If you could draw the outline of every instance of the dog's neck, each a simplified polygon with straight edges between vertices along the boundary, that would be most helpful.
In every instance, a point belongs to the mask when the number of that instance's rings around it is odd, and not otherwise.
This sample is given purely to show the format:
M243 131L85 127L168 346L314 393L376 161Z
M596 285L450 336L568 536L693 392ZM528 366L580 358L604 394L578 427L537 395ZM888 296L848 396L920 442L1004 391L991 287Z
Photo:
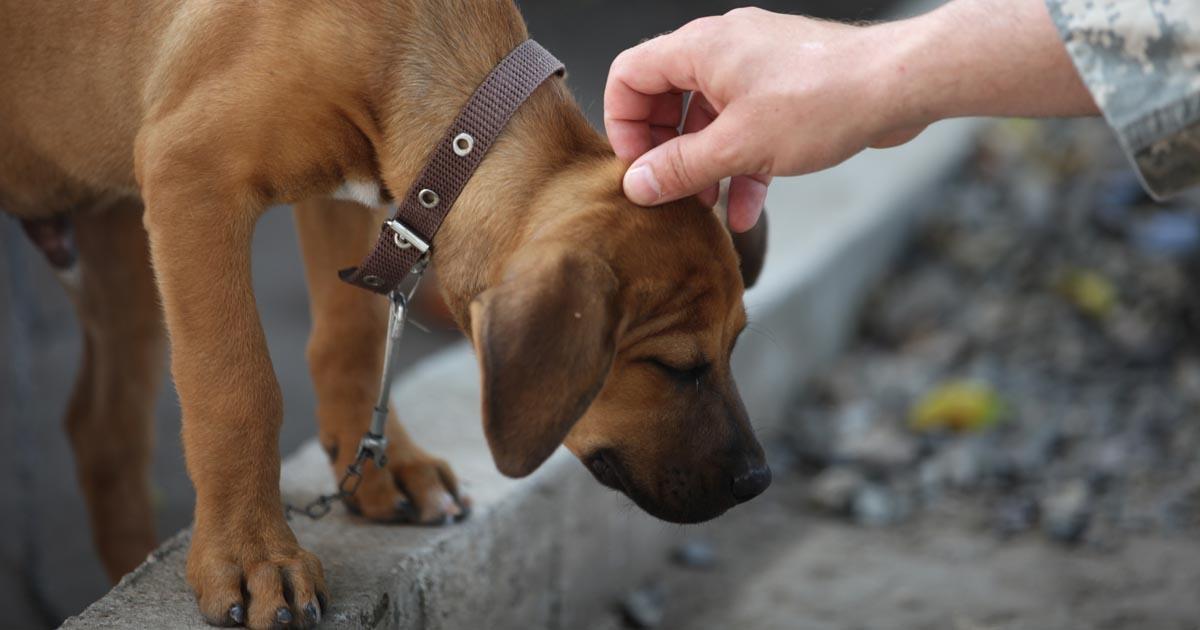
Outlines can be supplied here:
M518 111L454 206L435 241L435 264L447 302L460 324L466 327L469 300L499 280L508 257L526 244L552 215L572 209L547 207L541 192L565 170L582 161L612 159L610 146L587 122L561 79L551 78ZM380 88L369 97L379 129L375 147L381 179L397 196L405 193L424 165L427 156L474 89L503 57L528 37L523 20L511 0L458 0L452 9L443 1L416 0L381 65L372 83Z

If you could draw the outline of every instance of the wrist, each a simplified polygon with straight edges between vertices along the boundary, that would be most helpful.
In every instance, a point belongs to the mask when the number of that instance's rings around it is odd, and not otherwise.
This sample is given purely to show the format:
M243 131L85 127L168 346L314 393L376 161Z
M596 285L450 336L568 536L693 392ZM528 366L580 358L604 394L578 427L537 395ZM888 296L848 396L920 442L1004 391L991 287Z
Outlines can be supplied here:
M875 102L879 103L886 116L884 130L924 127L942 119L963 115L966 108L962 101L963 83L970 78L952 65L963 60L950 58L956 53L950 48L954 42L946 37L945 17L940 10L916 17L872 26L872 37L878 41L878 53L873 72L877 76Z
M911 19L880 25L881 35L894 43L881 61L882 97L894 110L893 116L911 126L923 126L942 119L966 116L1014 116L1033 117L1095 114L1095 106L1070 60L1042 0L955 0L929 13Z

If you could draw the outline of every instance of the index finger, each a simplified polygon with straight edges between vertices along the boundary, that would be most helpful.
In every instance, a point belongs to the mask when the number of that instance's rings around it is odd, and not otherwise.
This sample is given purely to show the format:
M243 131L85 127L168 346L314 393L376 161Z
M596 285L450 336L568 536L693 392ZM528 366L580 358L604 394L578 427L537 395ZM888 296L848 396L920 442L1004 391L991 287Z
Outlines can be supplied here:
M650 127L655 123L656 108L661 110L661 96L700 88L696 77L691 38L685 33L678 31L645 42L620 54L611 66L605 90L604 105L604 120L607 134L618 156L624 161L631 162L653 147Z

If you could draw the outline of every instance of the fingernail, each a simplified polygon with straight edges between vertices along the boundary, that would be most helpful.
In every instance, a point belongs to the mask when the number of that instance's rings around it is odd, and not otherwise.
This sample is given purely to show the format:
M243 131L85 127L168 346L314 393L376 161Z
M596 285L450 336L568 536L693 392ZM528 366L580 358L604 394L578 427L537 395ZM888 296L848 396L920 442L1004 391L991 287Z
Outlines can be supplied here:
M233 604L230 608L228 613L229 617L234 623L239 625L244 622L244 610L242 606L238 604Z
M305 607L305 612L308 619L313 622L316 623L320 621L320 612L315 603L309 602Z
M650 205L659 201L662 196L662 190L651 165L639 165L629 170L626 174L624 181L624 189L631 201L640 205Z
M275 616L276 622L285 625L290 623L293 619L291 611L285 607L280 607L277 611Z

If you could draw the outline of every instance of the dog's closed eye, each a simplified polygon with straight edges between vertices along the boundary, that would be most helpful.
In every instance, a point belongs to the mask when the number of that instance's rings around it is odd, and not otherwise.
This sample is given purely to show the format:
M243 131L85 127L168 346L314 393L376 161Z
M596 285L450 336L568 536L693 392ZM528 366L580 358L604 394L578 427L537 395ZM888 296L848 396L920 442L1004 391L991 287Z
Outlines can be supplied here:
M711 370L711 364L703 361L689 366L683 367L677 366L671 363L655 357L649 357L641 360L654 367L674 380L687 384L695 383L705 376Z

